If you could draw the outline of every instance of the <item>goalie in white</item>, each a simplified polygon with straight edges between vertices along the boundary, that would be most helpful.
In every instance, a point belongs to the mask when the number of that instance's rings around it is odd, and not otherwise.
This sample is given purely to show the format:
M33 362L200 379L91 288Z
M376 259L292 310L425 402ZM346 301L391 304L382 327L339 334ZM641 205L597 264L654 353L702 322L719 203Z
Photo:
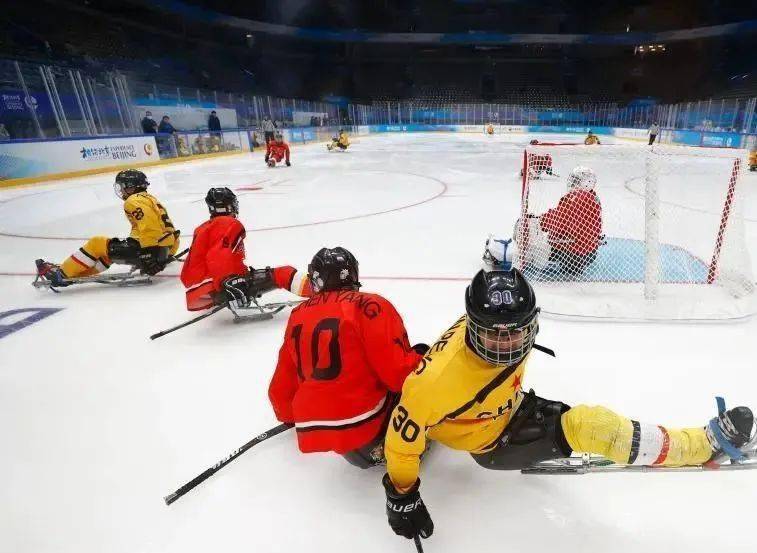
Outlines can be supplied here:
M504 266L515 263L518 267L540 272L552 266L560 273L571 276L579 275L595 261L598 249L603 240L601 203L594 189L596 185L596 174L589 168L580 166L573 169L567 180L568 191L559 201L557 206L540 215L527 213L516 222L512 240L501 240L491 236L487 241L484 255L485 269L507 270Z

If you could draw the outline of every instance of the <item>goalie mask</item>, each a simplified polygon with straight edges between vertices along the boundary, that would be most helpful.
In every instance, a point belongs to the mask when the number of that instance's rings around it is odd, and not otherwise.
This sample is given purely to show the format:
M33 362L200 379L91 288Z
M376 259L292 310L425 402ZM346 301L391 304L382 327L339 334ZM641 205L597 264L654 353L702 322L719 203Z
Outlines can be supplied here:
M139 170L131 169L119 172L116 176L114 186L114 190L117 196L123 200L125 200L134 193L146 191L149 184L145 174Z
M358 290L361 285L358 279L359 275L358 262L352 253L342 247L323 248L316 253L308 267L308 277L315 292L321 292L345 289L352 290Z
M567 179L567 185L568 191L575 190L594 190L597 180L596 175L592 169L584 166L577 166L572 170Z
M508 271L479 271L466 290L466 310L467 316L466 343L477 355L492 365L500 367L508 367L516 365L524 359L532 348L538 328L538 310L533 289L519 270L512 269Z
M237 198L233 191L226 187L210 188L205 199L205 201L208 207L211 217L222 215L237 216L239 212L239 206Z

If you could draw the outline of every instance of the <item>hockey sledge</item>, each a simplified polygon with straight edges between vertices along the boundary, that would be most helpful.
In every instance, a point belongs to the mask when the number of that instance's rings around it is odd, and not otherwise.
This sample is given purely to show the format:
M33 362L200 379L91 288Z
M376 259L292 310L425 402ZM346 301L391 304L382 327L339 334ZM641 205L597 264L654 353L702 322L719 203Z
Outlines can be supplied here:
M143 275L138 273L138 269L134 268L129 272L99 275L87 277L82 277L64 280L65 286L96 283L119 287L126 287L146 285L153 283L151 275ZM58 294L58 286L38 274L32 284L36 289L49 289Z
M250 322L264 320L272 319L274 315L280 312L287 307L291 307L301 304L304 300L298 300L270 303L261 305L253 298L250 307L239 308L229 304L229 308L232 312L234 316L234 323Z
M725 455L701 465L673 466L649 465L630 465L616 463L602 456L586 454L538 462L520 470L524 474L551 475L568 475L598 473L627 472L695 472L744 470L757 469L757 439L753 438L742 450L743 458L734 461Z

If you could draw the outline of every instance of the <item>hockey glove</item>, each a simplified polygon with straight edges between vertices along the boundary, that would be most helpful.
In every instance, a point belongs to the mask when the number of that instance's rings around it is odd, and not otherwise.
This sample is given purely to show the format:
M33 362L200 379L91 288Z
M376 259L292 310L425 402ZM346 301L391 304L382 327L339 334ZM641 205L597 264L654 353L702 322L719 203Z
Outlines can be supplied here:
M240 276L234 276L228 278L223 281L222 285L224 293L221 297L222 303L226 303L232 308L245 308L249 307L250 303L249 295L250 291L250 286L246 277Z
M269 266L264 269L256 269L249 267L250 271L247 276L247 278L249 285L249 294L253 297L259 297L264 293L277 288L277 287L273 279L273 271Z
M419 494L420 479L418 479L411 489L405 495L397 492L388 475L386 473L382 482L386 492L386 510L389 524L396 534L412 540L417 535L425 539L433 534L434 526L428 511Z
M291 164L289 160L286 161L286 165L287 167L291 166Z
M415 352L421 355L425 355L429 350L430 348L428 344L423 343L420 343L413 345L412 348Z
M168 259L168 249L160 246L144 247L139 251L138 260L140 270L143 274L154 275L162 271L167 263Z

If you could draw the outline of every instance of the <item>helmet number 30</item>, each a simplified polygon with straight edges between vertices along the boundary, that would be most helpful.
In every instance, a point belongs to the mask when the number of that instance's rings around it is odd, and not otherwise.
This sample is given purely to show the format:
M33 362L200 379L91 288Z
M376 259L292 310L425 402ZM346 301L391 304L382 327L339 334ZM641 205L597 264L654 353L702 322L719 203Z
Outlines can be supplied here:
M504 304L509 305L513 303L513 297L511 291L507 290L502 291L496 290L491 293L490 300L492 304L496 306Z

